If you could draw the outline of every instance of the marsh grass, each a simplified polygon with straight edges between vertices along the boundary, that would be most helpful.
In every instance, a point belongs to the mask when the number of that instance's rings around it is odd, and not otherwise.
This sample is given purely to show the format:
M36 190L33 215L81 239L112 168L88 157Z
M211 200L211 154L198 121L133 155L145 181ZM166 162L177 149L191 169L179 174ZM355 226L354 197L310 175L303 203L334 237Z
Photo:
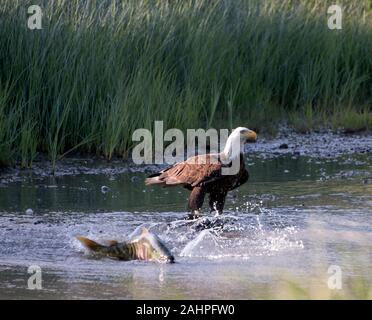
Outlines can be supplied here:
M327 7L334 2L311 0L262 1L254 0L196 0L192 1L128 0L77 0L39 1L43 9L43 29L31 31L27 27L27 8L33 1L2 0L0 4L0 164L10 164L18 161L25 167L30 167L38 152L47 153L53 164L67 152L76 150L104 155L108 160L115 155L127 155L132 146L131 135L136 128L152 128L154 120L163 120L166 128L231 127L243 124L254 128L274 131L280 120L287 120L301 130L308 130L317 125L355 129L371 129L372 76L372 28L371 1L338 1L344 8L343 30L331 30L327 28Z
M363 131L372 127L372 113L368 107L358 112L349 107L343 110L339 110L334 113L331 118L331 124L332 128L337 129L341 128L344 132L349 133L357 132L359 131Z

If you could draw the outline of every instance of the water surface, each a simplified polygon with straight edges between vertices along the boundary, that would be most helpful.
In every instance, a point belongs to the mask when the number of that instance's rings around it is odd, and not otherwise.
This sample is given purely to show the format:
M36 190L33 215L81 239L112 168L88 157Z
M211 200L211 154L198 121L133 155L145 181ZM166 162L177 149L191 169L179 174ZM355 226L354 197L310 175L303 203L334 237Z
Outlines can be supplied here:
M350 155L332 159L319 159L302 156L285 155L269 159L251 156L246 160L251 176L249 182L229 195L224 216L216 219L205 210L205 215L211 224L209 228L201 227L201 223L184 221L188 192L180 188L166 189L143 186L146 173L120 170L121 163L109 165L117 170L95 170L89 173L66 174L55 177L24 171L16 179L6 176L0 184L0 298L84 298L147 299L210 298L225 299L280 298L280 292L276 288L289 279L297 281L306 288L312 286L327 291L327 270L330 265L340 265L344 279L370 279L372 259L372 154L361 155ZM177 263L171 265L152 262L121 262L108 259L96 259L86 253L75 238L79 234L97 240L112 239L125 240L141 226L145 226L160 236L175 255ZM27 290L27 267L38 264L42 270L43 290ZM92 163L92 169L98 164Z

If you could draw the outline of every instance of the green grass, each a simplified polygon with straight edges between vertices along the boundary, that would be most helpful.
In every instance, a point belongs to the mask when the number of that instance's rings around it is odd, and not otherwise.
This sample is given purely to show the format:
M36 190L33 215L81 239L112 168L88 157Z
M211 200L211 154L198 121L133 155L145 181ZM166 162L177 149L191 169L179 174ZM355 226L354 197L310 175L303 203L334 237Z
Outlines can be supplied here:
M217 1L197 0L177 1L155 0L90 0L31 1L2 0L0 4L0 164L18 163L25 167L31 166L38 153L46 153L53 163L67 153L75 150L103 155L108 159L115 155L126 156L132 147L131 134L137 128L152 128L154 120L164 120L166 128L230 127L244 125L258 129L274 130L279 121L286 120L302 131L321 125L334 128L368 129L372 127L371 113L372 93L372 12L370 0L337 1L344 7L343 30L331 30L327 28L327 7L335 1L305 0L264 1L252 0ZM27 28L27 6L39 3L43 9L43 29L32 31Z

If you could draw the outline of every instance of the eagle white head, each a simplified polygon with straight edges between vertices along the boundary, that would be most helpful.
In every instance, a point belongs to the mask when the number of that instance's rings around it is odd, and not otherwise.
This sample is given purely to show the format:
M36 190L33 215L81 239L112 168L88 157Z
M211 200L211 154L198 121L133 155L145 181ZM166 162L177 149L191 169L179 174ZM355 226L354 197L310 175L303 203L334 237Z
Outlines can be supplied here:
M245 143L250 142L254 142L257 140L257 136L256 132L245 127L236 127L238 128L234 129L227 139L225 147L223 151L224 155L230 159L231 160L235 158L241 154L239 153L244 153L244 147Z

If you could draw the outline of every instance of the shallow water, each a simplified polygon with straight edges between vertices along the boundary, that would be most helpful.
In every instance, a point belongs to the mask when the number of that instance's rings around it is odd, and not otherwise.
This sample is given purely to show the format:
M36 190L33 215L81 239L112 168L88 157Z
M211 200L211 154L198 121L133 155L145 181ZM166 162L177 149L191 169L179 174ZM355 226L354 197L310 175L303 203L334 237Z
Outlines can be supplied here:
M113 164L110 171L93 163L90 171L51 177L45 174L22 172L15 178L4 176L0 184L0 298L91 298L140 299L216 298L220 299L281 298L276 286L287 279L299 281L306 288L310 284L327 291L327 270L330 265L341 266L344 279L357 278L370 279L372 269L372 153L349 155L335 159L285 155L268 159L252 156L246 159L251 176L249 182L228 196L224 217L215 218L205 210L205 216L211 228L200 222L188 222L184 220L188 191L179 188L165 189L144 186L145 173L122 170L120 163ZM126 262L94 258L84 251L74 236L81 235L97 240L111 239L126 240L139 226L145 226L160 236L175 255L177 264L132 261ZM42 290L27 290L27 267L38 264L42 270Z

